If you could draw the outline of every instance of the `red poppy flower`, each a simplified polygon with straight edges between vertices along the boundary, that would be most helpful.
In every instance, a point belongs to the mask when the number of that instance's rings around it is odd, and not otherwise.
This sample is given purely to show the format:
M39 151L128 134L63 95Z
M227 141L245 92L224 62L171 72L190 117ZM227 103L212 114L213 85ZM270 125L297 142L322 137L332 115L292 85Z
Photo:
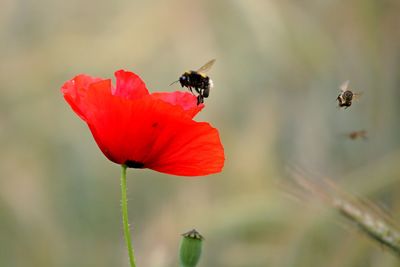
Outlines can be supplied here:
M115 73L116 79L116 87L112 86L110 79L96 78L81 74L66 82L61 89L64 97L71 107L88 125L98 146L107 158L116 163L126 165L133 168L147 168L170 174L186 176L194 176L205 175L220 172L224 164L224 152L217 130L205 122L197 122L193 120L194 116L203 109L204 104L197 105L197 98L188 92L156 93L150 94L140 77L131 72L120 70Z

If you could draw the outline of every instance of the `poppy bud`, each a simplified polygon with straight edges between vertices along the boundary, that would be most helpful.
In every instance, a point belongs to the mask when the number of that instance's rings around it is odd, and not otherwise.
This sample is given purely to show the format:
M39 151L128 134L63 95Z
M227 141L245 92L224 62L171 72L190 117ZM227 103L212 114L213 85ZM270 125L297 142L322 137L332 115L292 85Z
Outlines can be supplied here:
M202 249L202 245L203 237L194 229L186 233L182 234L183 237L181 241L180 248L180 266L183 267L195 267L199 261L201 255Z

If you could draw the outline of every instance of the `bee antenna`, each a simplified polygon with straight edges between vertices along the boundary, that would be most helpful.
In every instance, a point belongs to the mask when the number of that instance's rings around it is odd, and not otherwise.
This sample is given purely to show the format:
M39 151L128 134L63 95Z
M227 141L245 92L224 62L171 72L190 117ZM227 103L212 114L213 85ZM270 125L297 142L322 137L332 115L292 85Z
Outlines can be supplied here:
M170 86L180 81L178 80L177 80L173 82L168 86Z

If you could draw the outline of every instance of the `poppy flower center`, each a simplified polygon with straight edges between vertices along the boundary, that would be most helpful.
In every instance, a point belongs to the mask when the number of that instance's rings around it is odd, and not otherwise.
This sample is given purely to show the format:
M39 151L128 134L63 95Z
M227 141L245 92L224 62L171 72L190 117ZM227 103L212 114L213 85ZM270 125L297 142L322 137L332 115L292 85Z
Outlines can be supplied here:
M139 162L131 160L127 160L125 163L125 165L129 168L140 168L138 169L144 168L144 163Z

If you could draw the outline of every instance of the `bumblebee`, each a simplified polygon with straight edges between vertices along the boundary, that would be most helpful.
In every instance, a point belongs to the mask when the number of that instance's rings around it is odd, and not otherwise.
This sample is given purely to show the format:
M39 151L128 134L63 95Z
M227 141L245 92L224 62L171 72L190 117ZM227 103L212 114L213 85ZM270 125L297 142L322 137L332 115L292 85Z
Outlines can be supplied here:
M352 105L353 100L354 100L361 95L359 93L355 93L349 89L348 90L349 81L345 81L340 87L341 92L338 96L336 100L338 101L338 106L341 107L345 107L345 109L346 109Z
M361 138L365 140L367 139L367 131L365 130L361 130L357 131L354 131L346 134L349 139L353 140Z
M212 59L205 64L196 71L190 70L192 71L187 71L182 74L177 81L171 83L171 85L179 81L182 87L187 87L193 95L193 90L198 93L197 100L197 105L204 103L204 98L208 98L210 90L213 86L213 81L205 73L210 70L210 69L215 62L215 59Z

